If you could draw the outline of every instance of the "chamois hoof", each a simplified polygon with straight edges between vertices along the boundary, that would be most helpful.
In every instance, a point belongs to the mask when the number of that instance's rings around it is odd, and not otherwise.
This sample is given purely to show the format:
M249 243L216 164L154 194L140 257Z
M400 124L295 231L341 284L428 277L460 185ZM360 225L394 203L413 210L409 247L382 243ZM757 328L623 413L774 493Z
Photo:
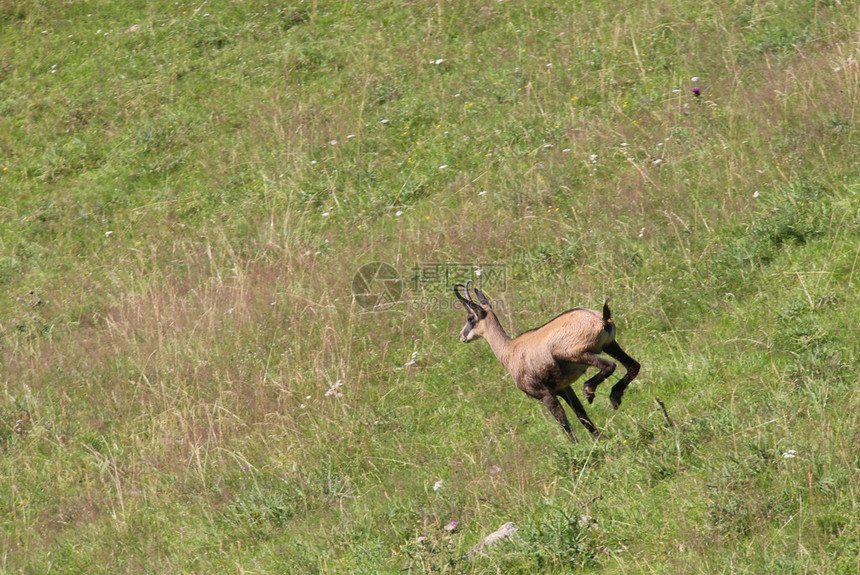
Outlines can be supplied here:
M621 396L610 395L610 402L614 409L616 410L620 407L621 401Z
M589 404L592 404L595 398L595 389L590 387L584 386L583 391L584 396Z

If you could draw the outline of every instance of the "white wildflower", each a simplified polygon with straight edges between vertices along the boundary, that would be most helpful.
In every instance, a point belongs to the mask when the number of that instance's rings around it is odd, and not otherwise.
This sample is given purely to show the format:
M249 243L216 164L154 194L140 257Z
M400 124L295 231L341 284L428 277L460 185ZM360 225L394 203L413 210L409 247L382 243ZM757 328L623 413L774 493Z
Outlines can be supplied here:
M330 388L326 391L325 396L329 397L333 396L339 398L343 397L343 394L338 390L343 384L342 380L338 380L332 384Z
M433 488L434 491L438 491L442 489L444 483L441 479L434 483Z

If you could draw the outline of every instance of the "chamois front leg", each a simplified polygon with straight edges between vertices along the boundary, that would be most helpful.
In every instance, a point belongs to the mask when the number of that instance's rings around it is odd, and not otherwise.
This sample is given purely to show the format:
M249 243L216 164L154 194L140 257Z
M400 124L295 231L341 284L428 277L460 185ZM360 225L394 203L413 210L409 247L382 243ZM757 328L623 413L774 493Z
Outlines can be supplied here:
M600 435L598 431L588 416L582 404L571 387L566 387L559 392L559 395L564 398L574 411L581 423L592 436L596 438Z
M563 408L556 397L548 390L537 398L543 403L559 423L568 435L572 441L577 442L578 440L574 434Z

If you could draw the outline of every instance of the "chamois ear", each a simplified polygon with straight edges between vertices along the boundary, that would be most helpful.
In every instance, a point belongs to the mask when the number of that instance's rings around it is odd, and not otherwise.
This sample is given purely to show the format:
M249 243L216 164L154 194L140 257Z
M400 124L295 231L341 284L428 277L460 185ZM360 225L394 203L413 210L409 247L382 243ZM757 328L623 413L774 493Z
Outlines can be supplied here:
M483 293L475 287L475 293L480 304L487 307L487 308L492 309L492 307L489 301Z

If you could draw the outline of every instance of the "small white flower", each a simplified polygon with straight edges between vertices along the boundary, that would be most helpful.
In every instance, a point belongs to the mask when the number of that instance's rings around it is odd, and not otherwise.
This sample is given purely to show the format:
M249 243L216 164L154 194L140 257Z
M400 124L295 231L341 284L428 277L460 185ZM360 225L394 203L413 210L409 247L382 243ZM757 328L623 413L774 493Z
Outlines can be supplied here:
M322 214L323 217L328 217L330 216L330 212L325 212L323 213Z
M330 141L330 145L334 146L338 145L338 141L334 139Z
M758 198L760 195L759 191L757 189L753 194L753 198Z
M691 78L691 82L697 82L701 79L699 77L695 76Z
M329 397L333 396L339 398L343 397L343 394L338 390L343 384L342 380L338 380L332 384L330 388L326 392L324 396Z
M433 488L434 491L438 491L442 489L444 484L443 480L438 480L438 481L434 483Z
M382 124L388 124L389 122L389 120L388 119L384 119L379 122Z
M673 89L671 93L678 94L682 93L682 90L678 89Z
M622 142L621 145L623 147L628 147L629 145L630 144L626 142Z
M483 190L477 194L479 195L477 196L482 196L488 193L488 191L487 190Z
M395 214L396 217L398 217L402 215L403 213L402 211L398 210Z
M563 154L564 153L567 153L571 151L571 149L569 148L566 148L562 149Z
M662 164L663 162L663 160L659 158L657 159L656 159L652 162L653 164L658 166Z
M795 458L796 456L796 450L792 449L788 450L782 454L783 458L789 459L791 458Z
M114 233L113 230L109 230L105 232L105 236L108 237Z
M447 166L449 165L444 164L440 166L439 165L439 170L443 170L449 167Z
M348 136L347 134L347 139L351 139L355 137L355 135L353 134L349 134Z
M430 62L436 65L440 65L445 62L445 60L441 58L440 58Z
M481 269L478 269L474 271L474 272L476 276L480 277L482 274L483 273Z
M643 236L644 238L644 233L646 228L644 227L643 226L640 230L638 237L642 238Z

